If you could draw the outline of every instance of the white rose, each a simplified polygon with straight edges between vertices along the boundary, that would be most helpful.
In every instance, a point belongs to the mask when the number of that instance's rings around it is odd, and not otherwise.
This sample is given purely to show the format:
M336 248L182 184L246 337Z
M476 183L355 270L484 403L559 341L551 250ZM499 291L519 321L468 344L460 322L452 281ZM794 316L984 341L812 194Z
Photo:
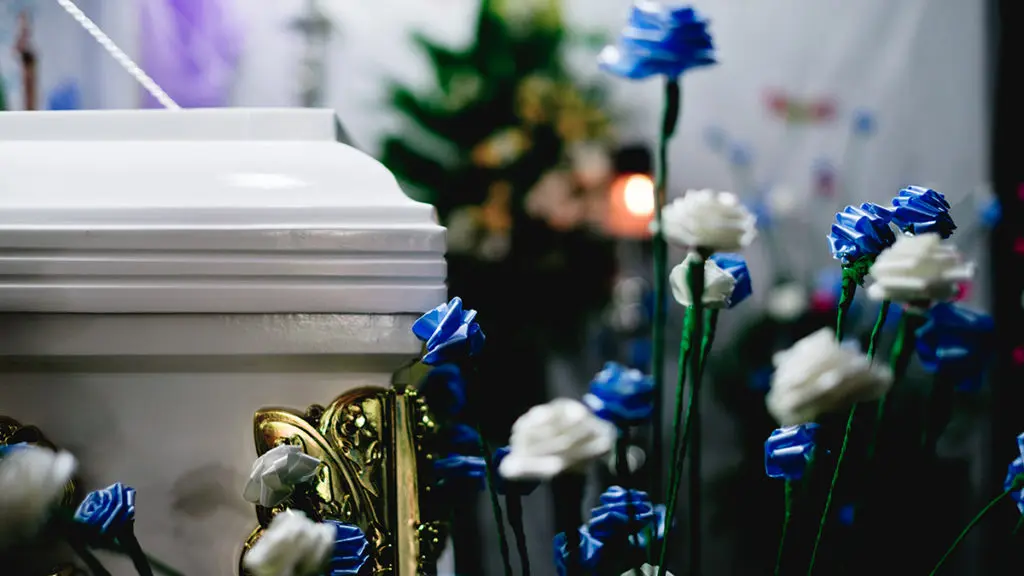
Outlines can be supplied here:
M904 302L946 300L956 296L958 283L968 280L973 276L973 265L962 261L960 254L952 244L942 242L937 232L924 234L899 236L894 244L882 252L871 267L869 273L874 282L868 289L869 296L876 300L892 300Z
M756 236L756 219L733 193L708 190L691 190L662 209L662 224L667 241L686 247L696 247L719 251L737 251L750 244Z
M512 427L509 453L502 461L498 472L507 479L548 479L567 471L578 471L583 465L608 453L613 447L617 434L616 426L597 417L580 401L562 398L532 408L519 418Z
M297 485L309 481L314 478L321 461L304 453L298 446L288 445L280 445L270 450L255 460L248 480L243 491L243 496L246 501L269 507L277 506L289 497Z
M643 576L658 576L659 567L648 564L645 564L640 568L639 573ZM621 576L635 576L636 572L637 571L631 570L622 574ZM673 576L671 572L666 571L664 576Z
M48 520L52 509L58 505L63 497L66 485L72 478L77 466L75 458L68 452L55 452L49 449L35 446L10 447L0 461L0 549L20 540L35 536Z
M796 321L807 309L809 304L809 298L807 292L801 284L794 282L790 282L773 287L768 293L766 301L766 307L769 317L779 321L788 322Z
M791 349L774 354L773 362L776 368L766 400L768 410L782 426L796 425L813 421L823 414L843 409L857 402L877 399L886 393L893 381L889 369L873 367L870 360L853 346L841 346L835 341L834 331L824 328L798 341Z
M333 525L315 522L309 519L301 511L285 510L274 517L269 526L246 554L243 561L244 567L254 576L314 576L320 574L324 567L328 562L335 543L336 530Z
M704 259L704 290L702 296L702 303L709 308L722 309L728 306L736 284L736 280L710 259ZM669 280L673 295L677 302L688 307L693 305L693 297L689 287L687 276L690 265L700 257L691 252L682 263L674 267L670 273Z

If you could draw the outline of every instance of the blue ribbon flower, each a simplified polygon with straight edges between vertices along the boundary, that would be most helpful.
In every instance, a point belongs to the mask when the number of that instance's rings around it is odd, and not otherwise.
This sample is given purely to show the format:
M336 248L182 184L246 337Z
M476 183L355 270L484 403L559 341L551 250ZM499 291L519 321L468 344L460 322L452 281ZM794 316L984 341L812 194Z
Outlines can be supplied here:
M712 261L735 280L735 285L729 300L728 308L733 308L747 298L752 294L752 285L750 273L745 259L740 254L726 253L715 253L710 256L710 260Z
M621 35L618 44L606 47L598 57L599 66L607 72L620 77L637 80L659 75L674 79L691 69L715 64L713 40L707 30L707 21L701 18L691 6L672 7L653 2L640 2L633 4L628 23Z
M603 558L602 553L603 543L591 535L586 527L580 527L578 531L579 540L577 554L582 573L589 576L596 576ZM566 534L564 532L556 534L553 541L554 555L554 563L558 576L566 576L569 572L566 564L569 558Z
M972 311L957 305L943 302L935 305L929 310L927 322L916 331L916 347L923 366L931 372L939 372L953 380L959 389L975 390L979 387L985 363L991 350L994 321L990 316Z
M819 426L815 422L775 429L765 443L765 464L766 474L772 478L783 478L787 480L798 480L802 478L807 464L815 449L815 438Z
M1017 436L1017 442L1020 456L1014 459L1009 466L1006 478L1004 482L1004 490L1012 490L1018 476L1024 474L1024 433ZM1009 494L1016 504L1021 513L1024 514L1024 488L1020 489Z
M918 186L911 186L902 189L892 201L894 208L892 222L903 231L914 234L937 233L944 239L951 236L956 227L949 213L951 207L942 194L934 190Z
M590 535L605 543L624 541L628 536L642 530L656 519L652 503L646 492L631 489L627 490L619 486L612 486L600 496L600 505L592 510L588 528Z
M667 520L667 510L665 504L658 504L653 507L653 519L649 522L645 528L638 533L638 544L640 548L647 548L652 537L655 544L660 544L665 537Z
M654 392L654 384L652 378L643 374L639 370L627 368L615 362L608 362L590 383L589 393L583 395L583 401L599 417L622 426L638 425L650 418L653 412Z
M368 566L370 554L370 545L362 530L357 526L334 521L326 521L325 523L333 525L336 531L334 544L326 571L324 576L361 576L365 574L365 570Z
M833 257L842 261L844 266L849 266L864 259L873 259L883 250L895 242L895 234L888 224L894 219L892 211L873 203L865 203L858 207L852 205L837 213L828 238Z
M424 397L433 413L445 418L453 418L459 415L465 407L467 402L466 393L466 385L459 368L453 364L442 364L431 369L424 378L419 387L419 391Z
M505 478L499 474L495 474L495 489L500 494L516 494L524 496L530 494L539 487L540 482L527 480L510 480ZM510 448L506 446L496 449L493 459L493 466L496 471L499 468L502 461L510 452Z
M450 487L454 486L458 487L473 486L480 490L486 488L486 463L482 457L457 454L450 454L433 462L435 473L440 481L441 485Z
M135 517L135 503L136 491L118 482L106 488L90 492L77 509L73 517L74 521L89 526L100 534L116 534L132 524Z
M729 162L735 166L742 167L749 166L753 160L753 153L749 146L739 143L734 143L730 149L729 154Z
M441 451L459 454L470 454L477 455L480 451L480 437L477 431L470 426L463 424L456 424L445 429L444 430L445 445Z
M464 310L462 300L456 296L448 303L442 304L420 317L413 325L412 330L418 338L426 343L426 353L422 359L423 364L435 366L444 363L475 355L482 349L485 339L484 334L475 320L477 314L475 310Z

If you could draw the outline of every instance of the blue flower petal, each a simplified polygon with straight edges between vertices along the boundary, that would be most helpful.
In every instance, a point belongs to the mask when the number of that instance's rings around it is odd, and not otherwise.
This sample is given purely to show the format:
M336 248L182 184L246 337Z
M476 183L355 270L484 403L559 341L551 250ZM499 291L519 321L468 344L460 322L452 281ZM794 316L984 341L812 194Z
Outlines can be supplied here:
M765 443L765 464L766 474L772 478L783 478L787 480L799 480L803 475L807 464L815 449L815 439L819 425L814 423L800 424L774 430Z
M627 368L617 363L608 362L591 382L589 392L583 396L583 400L597 416L621 426L629 426L641 424L650 418L653 412L654 392L654 384L652 378L643 374L639 370Z
M627 490L618 486L611 486L600 498L600 505L592 510L588 528L591 535L606 544L613 542L625 542L628 536L642 530L655 520L655 515L651 501L646 492L631 489Z
M865 203L860 206L848 206L842 211L837 213L828 238L833 257L842 261L844 265L850 265L863 258L874 258L883 250L895 242L895 234L889 226L894 217L893 212L875 204Z
M724 253L715 253L710 258L714 263L731 276L736 282L732 293L729 300L728 307L732 308L748 298L752 293L752 287L751 276L745 259L740 254Z
M894 207L892 221L901 230L914 234L937 233L943 238L951 236L956 227L949 213L951 207L942 194L931 189L917 186L910 186L904 189L891 201Z
M453 364L444 364L432 368L427 374L419 386L419 392L424 398L433 413L446 418L452 418L457 416L465 409L467 401L466 394L466 385L459 368Z
M469 456L457 454L451 454L447 456L434 461L434 470L442 485L462 487L469 485L481 490L486 487L486 463L481 456Z
M916 331L916 347L923 366L932 373L937 371L954 380L957 387L963 390L976 390L980 385L983 370L992 348L992 337L994 330L994 320L990 316L972 311L957 305L943 302L935 305L928 311L928 321Z
M370 558L370 545L362 530L357 526L329 520L324 523L333 525L336 530L334 547L324 576L359 576L364 574Z
M632 8L627 26L623 31L617 45L605 50L599 59L600 66L609 73L629 79L642 79L657 75L676 78L688 70L716 63L713 41L707 30L707 21L700 18L692 7L670 7L651 2L637 2Z
M1017 436L1017 443L1020 456L1014 459L1009 466L1007 474L1004 483L1004 489L1009 490L1013 487L1013 483L1018 475L1024 474L1024 433ZM1021 513L1024 514L1024 489L1010 493L1011 497L1016 504Z
M426 353L422 359L423 364L437 365L476 355L480 352L485 340L484 334L475 320L477 314L475 310L464 310L462 300L456 296L450 302L442 304L421 316L413 325L412 332L426 344Z
M854 113L853 122L853 130L855 134L864 136L869 135L874 132L876 122L873 114L866 110L859 110Z
M116 536L120 532L131 529L135 517L135 490L120 483L116 483L106 488L90 492L76 510L73 517L75 522L86 525L99 534Z
M599 573L598 569L604 558L602 552L604 544L589 533L585 526L578 529L578 560L581 566L583 574L592 575ZM564 532L556 534L553 541L554 555L554 563L558 576L565 576L570 572L566 566L569 556L566 536Z

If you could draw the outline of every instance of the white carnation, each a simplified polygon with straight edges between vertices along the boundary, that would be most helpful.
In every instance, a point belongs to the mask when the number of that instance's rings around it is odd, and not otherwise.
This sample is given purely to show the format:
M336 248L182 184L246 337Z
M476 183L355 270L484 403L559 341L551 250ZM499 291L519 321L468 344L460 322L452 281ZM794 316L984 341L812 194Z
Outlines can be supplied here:
M247 501L267 507L277 506L289 497L297 486L314 478L321 461L304 453L298 446L288 445L280 445L270 450L255 460L248 480L243 491L243 498Z
M869 273L874 282L868 289L869 296L876 300L890 300L908 302L946 300L956 295L958 283L968 280L973 276L973 265L965 262L952 244L942 242L940 236L934 232L925 234L900 236L893 245L882 252L871 267Z
M791 349L774 354L773 362L776 368L766 400L768 410L782 426L796 425L813 421L823 414L843 409L857 402L877 399L885 394L893 382L889 369L872 366L871 361L854 346L839 346L831 329L824 328L798 341Z
M274 517L269 526L246 554L243 560L244 567L254 576L317 576L328 562L335 543L336 529L333 525L315 522L307 518L301 511L285 510Z
M662 225L665 238L670 242L686 247L707 249L717 251L734 251L742 249L751 243L756 236L756 218L740 201L733 193L708 190L691 190L662 209Z
M49 449L35 446L11 447L0 460L0 549L20 540L35 536L48 520L51 512L60 502L64 495L67 483L71 480L77 466L75 458L68 452L55 452Z
M806 312L809 304L809 297L803 286L795 281L774 286L769 292L766 299L765 306L768 314L772 319L783 322L793 322Z
M659 571L659 567L648 564L645 564L640 568L639 573L643 576L657 576ZM631 570L622 574L621 576L635 576L637 571ZM664 576L673 576L671 572L666 571Z
M736 284L736 280L711 259L704 259L704 290L701 298L704 306L710 308L720 309L728 306ZM669 280L673 295L677 302L688 307L693 305L693 296L690 290L687 276L690 265L701 257L691 252L682 263L674 267L670 273Z
M510 452L501 462L499 472L503 477L511 479L549 479L564 472L575 472L587 463L607 454L612 449L617 433L616 426L597 417L580 401L562 398L531 408L513 424L510 440Z

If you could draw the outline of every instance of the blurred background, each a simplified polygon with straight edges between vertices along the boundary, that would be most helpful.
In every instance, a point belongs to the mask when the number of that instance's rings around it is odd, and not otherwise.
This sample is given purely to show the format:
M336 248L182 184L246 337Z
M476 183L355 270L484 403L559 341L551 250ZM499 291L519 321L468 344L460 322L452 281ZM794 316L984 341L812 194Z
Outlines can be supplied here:
M893 482L889 521L843 517L837 521L844 541L820 573L834 574L902 568L921 574L980 506L997 492L1024 420L1019 411L1021 292L1017 155L1020 93L1011 74L1020 48L1006 31L1020 20L1010 2L939 0L775 0L700 0L694 5L709 17L720 64L685 76L681 126L670 147L670 198L695 187L734 191L758 214L761 239L746 253L754 278L754 298L724 316L706 380L704 415L706 572L719 575L770 573L782 515L782 485L763 476L763 442L774 426L763 407L773 352L833 320L840 274L825 240L833 214L848 203L885 202L908 184L932 187L946 195L959 228L952 241L980 267L975 282L962 291L963 304L996 315L998 339L986 385L960 394L957 414L938 447L943 461L927 472L908 463ZM629 82L601 75L594 57L625 23L627 0L286 0L79 0L78 5L184 107L253 106L329 107L336 110L353 145L385 162L411 197L435 205L448 235L450 290L478 310L489 342L480 380L494 392L482 401L488 437L503 443L515 418L532 405L557 396L578 397L606 359L650 368L650 250L647 228L653 207L652 156L662 107L659 82ZM0 6L2 101L7 110L156 107L127 74L54 2L5 0ZM500 563L485 507L464 503L456 515L455 560L448 556L441 573L499 574ZM974 534L948 573L989 574L1009 562L1006 524L1016 521L1008 505L1002 516ZM540 490L525 502L535 574L551 574L552 519L562 504ZM674 380L682 308L670 301L667 379ZM855 303L853 335L866 338L876 309L862 294ZM588 495L602 491L612 476L608 470L594 476ZM638 483L654 455L637 452ZM881 349L887 350L896 320L893 315ZM918 367L912 367L919 384L931 382Z

